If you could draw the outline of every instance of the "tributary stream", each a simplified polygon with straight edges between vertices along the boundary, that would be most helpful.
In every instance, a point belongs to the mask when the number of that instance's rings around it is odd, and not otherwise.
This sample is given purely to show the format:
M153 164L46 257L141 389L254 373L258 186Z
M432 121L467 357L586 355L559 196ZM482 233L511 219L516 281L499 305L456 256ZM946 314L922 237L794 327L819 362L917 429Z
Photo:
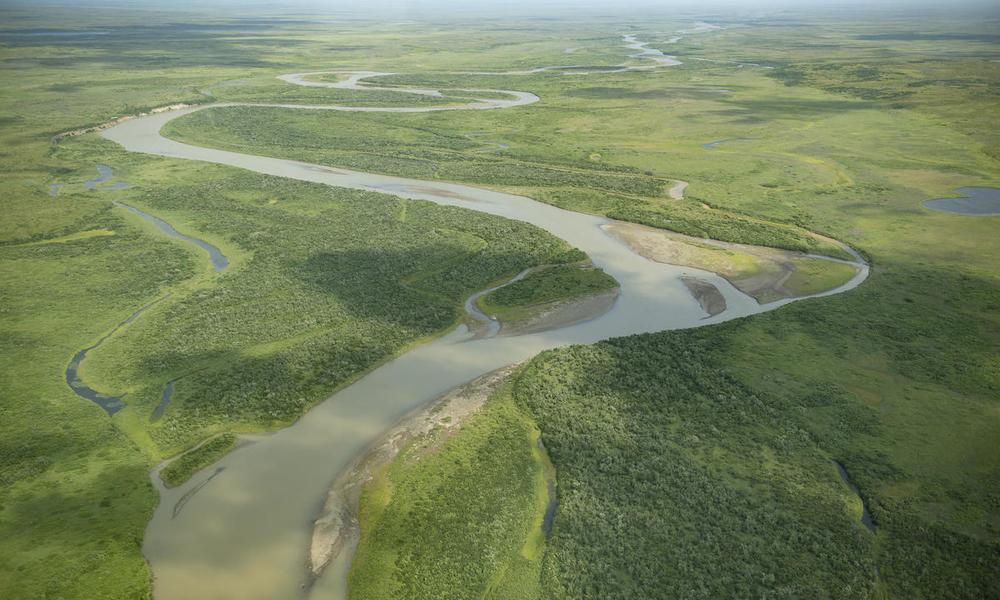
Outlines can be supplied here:
M167 122L205 107L142 116L108 128L102 134L130 151L227 165L270 175L341 187L374 191L474 210L535 224L587 253L596 265L621 282L621 292L612 309L597 318L558 329L519 336L475 338L462 326L383 365L306 413L293 425L276 433L258 435L180 487L165 490L160 484L161 501L147 529L143 550L153 568L157 599L221 598L261 599L302 597L337 598L344 593L349 556L333 563L317 581L311 583L307 568L313 521L323 504L328 489L353 458L407 414L453 388L501 367L527 359L546 349L640 333L703 326L776 308L788 300L761 306L716 274L654 262L637 254L604 230L608 219L564 210L528 198L454 183L408 179L194 146L162 137L159 132ZM411 111L509 108L538 101L533 94L474 89L476 102L459 107L414 107ZM686 274L713 284L725 298L727 310L709 319L680 278ZM862 283L869 271L862 263L852 281L823 295L845 291ZM311 110L357 110L361 107L312 106ZM370 107L363 110L397 112L402 109ZM175 513L175 506L184 498L183 510Z

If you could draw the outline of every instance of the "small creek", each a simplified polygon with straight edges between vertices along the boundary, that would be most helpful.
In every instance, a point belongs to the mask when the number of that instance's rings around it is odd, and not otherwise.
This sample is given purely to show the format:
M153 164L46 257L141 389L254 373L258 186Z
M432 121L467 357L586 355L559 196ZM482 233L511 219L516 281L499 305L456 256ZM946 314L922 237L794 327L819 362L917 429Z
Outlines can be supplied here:
M98 164L96 167L98 175L84 183L84 188L90 190L107 181L114 177L114 172L112 168L103 164ZM124 182L118 182L111 184L102 186L98 189L129 189L131 185Z
M545 475L547 495L547 502L541 526L543 532L547 537L551 531L552 525L558 505L558 497L557 484L554 473L548 472ZM543 455L546 466L542 468L555 470L550 465L547 449L541 436L539 436L537 443L537 447Z
M80 364L86 357L87 353L97 348L118 331L133 321L149 308L168 296L164 296L143 306L120 323L93 345L77 352L70 361L65 373L66 382L77 395L96 404L106 411L110 417L126 406L121 397L108 396L94 390L83 383L78 372ZM118 201L112 201L115 206L123 208L156 225L158 229L169 236L191 243L207 251L211 259L214 271L219 272L229 264L228 258L216 247L202 240L182 234L165 221L136 208ZM159 419L169 402L173 392L173 380L167 383L160 402L151 416L152 420ZM110 168L102 169L98 168L105 180L112 175Z
M98 405L110 416L115 414L126 406L121 397L109 396L100 393L85 385L80 378L78 372L80 364L86 357L87 353L99 347L119 330L138 318L142 313L168 296L163 296L143 306L126 318L91 346L77 352L72 358L65 371L65 378L68 385L77 395Z
M119 181L105 185L99 185L113 178L115 173L110 166L102 164L96 164L98 175L86 181L83 185L86 190L98 189L101 190L119 190L128 189L132 187L129 183ZM55 198L59 192L66 184L62 183L50 183L49 190L50 197Z
M859 489L853 481L845 467L838 461L833 461L843 482L849 487L862 503L863 510L860 522L873 534L877 528L870 513L867 504L861 495Z
M117 206L125 209L154 224L162 232L169 236L195 245L204 250L208 253L215 272L223 271L229 264L229 260L217 247L203 240L180 233L175 228L165 221L130 205L117 201L112 202Z
M736 138L727 138L713 141L702 144L702 147L706 149L713 149L724 143L729 143L739 141L749 141L755 138L748 138L738 137Z
M168 405L173 393L173 389L175 381L171 380L166 385L162 394L160 403L155 407L150 420L155 422L160 418Z
M480 298L492 292L507 286L521 280L529 274L539 269L541 267L535 267L524 270L512 278L500 284L480 291L473 294L465 301L464 306L467 313L470 317L482 325L474 333L474 339L490 338L496 336L499 332L502 326L501 322L495 318L484 313L479 307L477 303Z

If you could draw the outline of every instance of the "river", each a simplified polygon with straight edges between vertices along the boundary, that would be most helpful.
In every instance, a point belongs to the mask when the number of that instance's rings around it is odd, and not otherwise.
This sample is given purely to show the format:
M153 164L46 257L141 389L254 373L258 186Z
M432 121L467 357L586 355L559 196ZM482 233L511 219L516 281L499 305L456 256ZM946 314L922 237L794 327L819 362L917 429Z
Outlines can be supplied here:
M250 441L176 489L160 488L161 501L147 529L143 549L154 573L157 599L342 597L348 560L336 561L311 587L307 567L313 522L332 483L356 455L409 412L448 391L487 372L529 358L546 349L572 344L589 343L625 335L707 325L776 308L788 301L761 306L714 273L650 262L604 231L609 219L567 211L523 197L454 183L408 179L194 146L162 137L159 132L168 121L206 107L198 107L138 117L108 128L101 134L130 151L232 166L271 175L341 187L382 192L404 198L421 199L524 221L544 229L586 252L594 262L621 283L621 293L611 310L594 319L559 329L520 336L475 338L462 326L381 366L309 411L296 424L275 433L245 437ZM363 110L387 112L511 108L538 101L537 96L523 92L475 90L495 95L462 105L394 108L281 105L289 108L327 110ZM713 284L726 300L726 311L708 318L681 279L686 274ZM868 275L867 266L859 264L859 274L836 292L854 288ZM185 504L181 512L173 510L183 497Z

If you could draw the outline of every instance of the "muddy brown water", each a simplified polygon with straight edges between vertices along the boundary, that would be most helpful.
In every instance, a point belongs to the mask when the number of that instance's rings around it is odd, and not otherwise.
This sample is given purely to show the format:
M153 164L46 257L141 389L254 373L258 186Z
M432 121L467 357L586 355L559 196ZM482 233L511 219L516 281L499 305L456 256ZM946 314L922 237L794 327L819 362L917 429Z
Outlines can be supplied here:
M425 200L524 221L544 229L587 253L595 264L621 282L621 293L611 310L594 319L558 329L519 336L475 339L463 325L377 368L304 414L294 425L271 434L244 436L255 443L245 444L181 486L167 490L157 482L162 498L147 528L143 548L155 577L154 594L159 599L215 598L338 598L344 596L349 558L336 561L308 590L308 559L313 523L331 485L356 456L412 410L481 375L529 358L546 349L634 334L707 325L776 308L789 301L761 306L714 273L656 263L638 255L603 230L609 219L567 211L524 197L460 184L380 175L194 146L162 137L159 132L168 121L206 107L197 107L134 118L101 132L130 151L232 166L270 175L354 189L383 192L403 198ZM711 283L725 299L726 311L708 317L680 279L687 274ZM514 91L500 106L482 100L464 106L468 109L512 108L529 102L531 95ZM826 295L858 286L868 274L866 265L851 281ZM414 107L405 112L452 111L455 107ZM359 110L355 107L286 107L310 110ZM401 108L368 107L370 111L401 112ZM183 500L184 510L175 514L175 507Z

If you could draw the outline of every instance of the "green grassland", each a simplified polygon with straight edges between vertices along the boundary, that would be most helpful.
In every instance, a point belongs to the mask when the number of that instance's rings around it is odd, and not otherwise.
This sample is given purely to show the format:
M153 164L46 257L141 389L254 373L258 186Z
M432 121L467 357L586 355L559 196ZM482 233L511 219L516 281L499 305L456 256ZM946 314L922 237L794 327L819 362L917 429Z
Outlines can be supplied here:
M859 504L839 481L828 458L800 431L797 413L785 414L785 406L774 406L728 377L689 357L711 350L718 331L696 341L690 336L650 336L542 354L514 379L512 403L538 423L557 471L559 503L554 528L545 542L545 552L518 598L692 597L760 597L774 592L780 597L858 598L873 591L872 538L858 525ZM529 485L534 475L525 469L513 481L475 472L437 495L427 486L393 488L393 502L402 506L421 498L424 515L450 514L447 528L433 521L415 528L429 533L415 538L410 527L403 547L422 547L430 537L446 544L437 554L461 552L466 530L490 523L491 535L518 541L531 520L526 514L520 522L494 519L492 511L446 511L446 504L475 495L500 494ZM422 460L464 464L481 456L470 444L487 436L515 435L524 425L483 419L454 437L454 445ZM399 560L395 571L361 560L354 564L352 583L375 577L405 579L418 570ZM506 564L477 563L485 572L466 579L467 597L498 597L482 593L480 581L506 578ZM382 555L390 544L373 535L363 540L360 552ZM452 596L442 584L408 597ZM369 528L376 533L389 525L386 515L375 515ZM500 395L487 406L509 404L511 398ZM531 447L523 443L512 455L523 456ZM357 585L351 597L367 597Z
M682 41L677 50L686 65L628 86L603 86L586 94L613 103L617 119L579 110L560 121L556 110L546 113L559 142L580 146L579 156L691 181L690 195L714 207L827 232L861 249L874 263L871 280L849 294L791 305L776 312L696 331L654 334L544 353L521 371L512 387L515 403L538 424L556 469L560 501L537 580L522 597L566 598L645 597L801 597L982 598L995 596L1000 584L993 566L1000 558L997 391L1000 387L1000 284L996 220L933 214L919 205L960 185L997 185L1000 169L996 159L996 43L979 24L943 20L928 34L926 22L859 23L813 18L790 22L760 22ZM884 63L894 76L878 78L878 95L844 88L845 65ZM844 464L876 522L875 534L860 526L861 502L839 478L833 460ZM523 485L472 474L456 490ZM693 60L697 57L764 63L777 69L757 69ZM733 91L710 99L690 93L694 83ZM421 527L407 531L416 546L441 532ZM582 209L600 213L605 193L593 192ZM740 139L708 150L700 144L721 139ZM467 512L461 518L480 523L489 515ZM517 134L491 137L517 147ZM527 520L510 526L511 537L523 530ZM366 577L366 564L357 564L354 577ZM428 510L452 499L433 499ZM375 540L367 552L383 551Z
M824 264L817 260L802 260L795 263L795 270L784 285L789 289L793 291L795 295L806 295L818 293L831 289L850 279L857 270L852 266L844 264Z
M998 583L992 566L1000 556L995 507L995 398L996 380L986 364L995 357L995 340L979 338L980 331L949 332L957 326L952 318L926 318L904 298L872 311L894 284L862 287L851 302L823 313L812 308L828 301L795 304L780 311L711 328L640 336L544 353L514 379L514 403L539 426L557 472L559 505L532 594L521 598L603 598L624 592L635 597L807 597L990 598ZM923 335L933 331L961 345L929 357L898 329L920 327ZM515 483L474 473L452 489L485 493L528 484L530 475ZM875 534L860 525L861 502L839 478L833 460L844 463L875 519ZM960 288L974 310L989 309L996 293L967 282ZM442 537L441 530L420 526L409 530L408 545ZM477 527L490 513L465 512L453 530ZM424 509L433 513L454 498L431 496ZM531 520L502 525L516 537ZM354 576L365 578L367 564L357 563ZM428 498L426 488L416 488L412 497ZM366 551L383 552L376 539ZM962 366L977 359L979 368Z
M540 95L541 103L512 110L394 115L295 111L258 107L210 108L169 124L167 134L207 145L373 171L475 183L513 191L564 207L717 239L842 255L808 231L834 236L861 250L873 262L872 278L856 291L693 332L655 334L546 353L520 372L511 388L435 454L390 465L379 510L365 516L364 541L351 579L353 596L405 589L415 597L484 593L500 597L692 596L975 598L996 595L1000 532L996 397L1000 388L1000 274L995 220L925 211L920 203L964 185L999 185L996 18L817 15L746 19L720 31L688 36L670 48L685 64L650 72L457 78L448 71L515 69L550 64L614 65L623 62L622 31L660 43L691 19L496 21L458 19L421 28L385 23L131 11L5 8L0 41L0 192L5 210L0 229L0 440L0 596L16 598L149 597L152 588L140 538L157 498L147 476L153 464L215 434L281 426L365 370L455 323L464 296L526 268L572 258L564 244L531 227L468 211L250 174L216 166L132 155L91 135L52 144L52 135L169 103L213 101L397 104L436 100L407 94L299 88L273 80L276 74L340 68L397 71L386 83L526 90ZM87 358L80 372L93 388L124 396L130 407L112 418L73 394L63 379L67 361L142 305L170 294ZM221 248L233 262L214 275L203 252L164 237L110 200L138 206ZM538 540L538 430L555 464L560 500L550 537ZM873 536L859 526L860 502L837 477L832 459L845 464L879 527ZM131 190L84 190L96 163L109 164ZM214 446L177 465L180 478L217 457ZM148 419L167 381L178 380L164 418ZM35 35L39 29L107 29L108 35ZM677 179L691 182L684 201L671 200L664 191ZM754 61L771 69L716 61Z
M403 348L441 332L460 318L463 299L491 282L535 265L558 262L569 246L538 229L488 215L384 196L206 167L200 180L187 176L166 185L137 185L128 202L219 241L246 258L204 284L189 286L130 325L128 335L116 336L91 353L81 369L81 376L97 389L127 394L134 416L159 448L176 452L219 430L235 427L244 430L288 424L308 407L368 369L397 354ZM175 381L172 403L160 421L145 425L167 381Z
M566 136L553 120L574 119L590 110L589 101L577 101L553 110L475 111L449 113L447 118L434 113L401 115L336 113L247 106L212 108L178 119L165 126L166 135L192 143L232 150L417 178L461 181L505 189L562 207L665 228L697 236L847 257L841 250L810 235L789 216L789 222L726 210L707 208L703 197L671 202L665 193L671 178L584 157L600 154L565 145L580 143L576 136ZM549 87L539 91L533 77L499 78L491 84L535 91L548 100L568 92L549 81ZM484 154L484 143L472 134L483 131L513 130L534 132L524 143L521 135L490 135L490 142L509 144L509 149ZM479 114L498 111L510 116L507 123L499 124L496 117ZM642 118L642 107L637 107L624 120ZM578 85L586 77L568 79Z
M267 429L287 424L308 407L372 367L457 322L464 298L491 282L533 266L578 258L565 243L531 226L464 210L209 167L189 171L179 162L127 157L107 143L81 139L64 142L57 153L74 159L110 161L134 187L123 191L60 192L60 197L95 206L96 212L59 228L110 229L116 235L82 237L56 244L4 245L6 330L15 336L7 346L11 400L5 458L4 555L8 568L30 574L51 562L43 554L75 545L53 538L54 549L38 543L39 527L53 525L39 491L58 481L52 503L67 495L74 499L57 513L66 537L78 532L65 524L79 521L108 530L90 544L116 534L114 506L127 503L136 533L126 551L137 561L133 585L146 585L145 566L137 554L141 530L154 501L144 473L156 459L176 453L217 432ZM61 377L67 361L139 306L170 294L88 356L79 373L95 389L127 398L128 408L114 416L115 436L96 434L112 426L98 408L71 394ZM163 239L143 222L110 205L107 197L127 201L217 244L234 260L223 274L211 274L205 254ZM167 381L175 381L173 398L161 420L149 419ZM127 477L122 462L133 465L130 485L101 484L100 474L110 468L117 477ZM177 484L194 467L183 459L165 480ZM89 494L98 494L94 509L71 511ZM16 577L11 583L30 582L52 592L49 580ZM61 411L89 414L81 425ZM59 554L60 560L77 569L81 560ZM113 578L97 589L118 591ZM68 437L79 426L85 441ZM37 432L31 436L16 435L22 428ZM29 544L36 552L14 551ZM69 585L84 572L63 579Z

